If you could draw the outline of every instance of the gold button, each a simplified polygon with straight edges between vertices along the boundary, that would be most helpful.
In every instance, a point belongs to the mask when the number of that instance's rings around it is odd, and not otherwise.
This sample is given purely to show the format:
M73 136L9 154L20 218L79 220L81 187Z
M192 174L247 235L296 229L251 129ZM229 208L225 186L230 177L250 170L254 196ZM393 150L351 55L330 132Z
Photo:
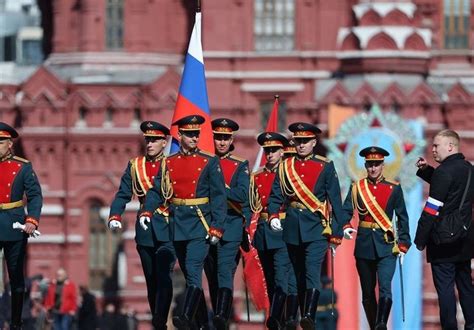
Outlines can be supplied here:
M192 206L190 206L190 209L194 209L194 207Z
M304 161L301 165L301 166L305 166L305 165Z
M173 184L176 184L176 181L173 181Z
M194 197L194 194L191 193L190 196L193 197Z
M13 172L13 174L16 174L16 172Z
M152 164L152 167L156 167L156 165L154 164Z
M209 160L205 159L204 158L204 162L207 162Z
M182 158L180 157L182 156L178 156L178 159Z
M192 183L196 183L195 179L194 181L193 179Z
M302 174L301 177L304 177L304 174Z
M153 179L156 177L154 176L150 177Z
M196 154L193 154L194 159L196 156Z
M259 188L263 186L261 185L260 183L258 186Z
M198 171L201 171L201 168L198 168Z

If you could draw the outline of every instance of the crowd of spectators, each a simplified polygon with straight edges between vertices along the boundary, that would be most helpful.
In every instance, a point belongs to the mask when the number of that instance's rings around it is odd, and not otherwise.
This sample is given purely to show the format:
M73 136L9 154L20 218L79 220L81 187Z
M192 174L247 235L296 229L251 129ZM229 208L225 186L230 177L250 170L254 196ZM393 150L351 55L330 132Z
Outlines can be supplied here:
M58 269L55 279L47 279L41 275L37 275L28 279L22 315L23 330L89 330L93 329L108 330L138 330L138 322L135 311L127 306L118 307L112 303L106 303L101 314L94 294L85 286L78 286L68 279L64 269ZM10 313L10 289L7 283L0 295L0 330L9 329Z

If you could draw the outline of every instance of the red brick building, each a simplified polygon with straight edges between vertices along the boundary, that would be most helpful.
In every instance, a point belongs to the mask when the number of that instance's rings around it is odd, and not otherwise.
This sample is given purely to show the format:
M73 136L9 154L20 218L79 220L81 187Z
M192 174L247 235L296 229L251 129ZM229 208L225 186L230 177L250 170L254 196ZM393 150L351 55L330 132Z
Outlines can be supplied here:
M50 277L61 264L68 270L75 282L87 284L100 291L104 277L114 277L114 264L118 242L123 242L127 260L126 286L118 293L128 302L136 305L141 313L145 310L145 286L133 239L134 203L127 218L128 226L121 237L105 230L107 207L112 200L128 160L143 151L138 126L141 120L150 119L170 124L180 80L183 59L196 7L186 0L37 0L42 11L43 41L47 59L36 71L14 65L0 81L0 120L21 128L21 152L32 161L42 184L45 200L41 225L42 237L29 245L28 274L42 273ZM457 130L463 139L463 151L469 159L474 159L474 0L359 1L355 0L326 1L320 0L203 0L203 43L211 116L228 116L241 124L235 151L253 162L258 149L254 139L264 126L275 92L281 96L281 129L285 129L287 123L300 120L313 122L326 132L329 104L349 105L362 113L376 102L385 111L393 111L405 118L425 117L428 140L436 131L447 127ZM437 325L436 296L430 280L425 282L424 305L424 321L427 328Z

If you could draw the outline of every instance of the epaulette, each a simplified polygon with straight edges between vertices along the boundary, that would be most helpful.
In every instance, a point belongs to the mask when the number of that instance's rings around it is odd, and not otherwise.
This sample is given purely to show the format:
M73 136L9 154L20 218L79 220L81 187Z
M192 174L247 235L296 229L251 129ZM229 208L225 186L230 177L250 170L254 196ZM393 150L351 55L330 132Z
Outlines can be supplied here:
M392 180L385 178L384 182L385 180L386 182L396 186L397 185L401 184L397 181L393 180Z
M135 157L129 160L130 164L131 163L137 159L139 159L141 157L146 157L144 156L139 156Z
M241 162L247 161L244 159L239 157L232 154L227 158L234 160Z
M330 161L329 159L323 156L317 155L315 155L315 158L324 162L329 163Z
M215 155L213 154L203 150L199 150L199 152L197 153L210 157L214 157Z
M25 163L29 163L30 161L26 159L16 156L13 156L13 160L14 159L20 162Z

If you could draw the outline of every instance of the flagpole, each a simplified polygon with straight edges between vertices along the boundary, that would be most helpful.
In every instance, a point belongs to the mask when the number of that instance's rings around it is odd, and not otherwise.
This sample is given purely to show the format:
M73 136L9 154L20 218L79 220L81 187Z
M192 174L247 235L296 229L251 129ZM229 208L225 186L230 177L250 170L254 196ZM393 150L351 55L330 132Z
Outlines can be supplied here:
M201 12L201 0L197 0L197 7L196 12Z

